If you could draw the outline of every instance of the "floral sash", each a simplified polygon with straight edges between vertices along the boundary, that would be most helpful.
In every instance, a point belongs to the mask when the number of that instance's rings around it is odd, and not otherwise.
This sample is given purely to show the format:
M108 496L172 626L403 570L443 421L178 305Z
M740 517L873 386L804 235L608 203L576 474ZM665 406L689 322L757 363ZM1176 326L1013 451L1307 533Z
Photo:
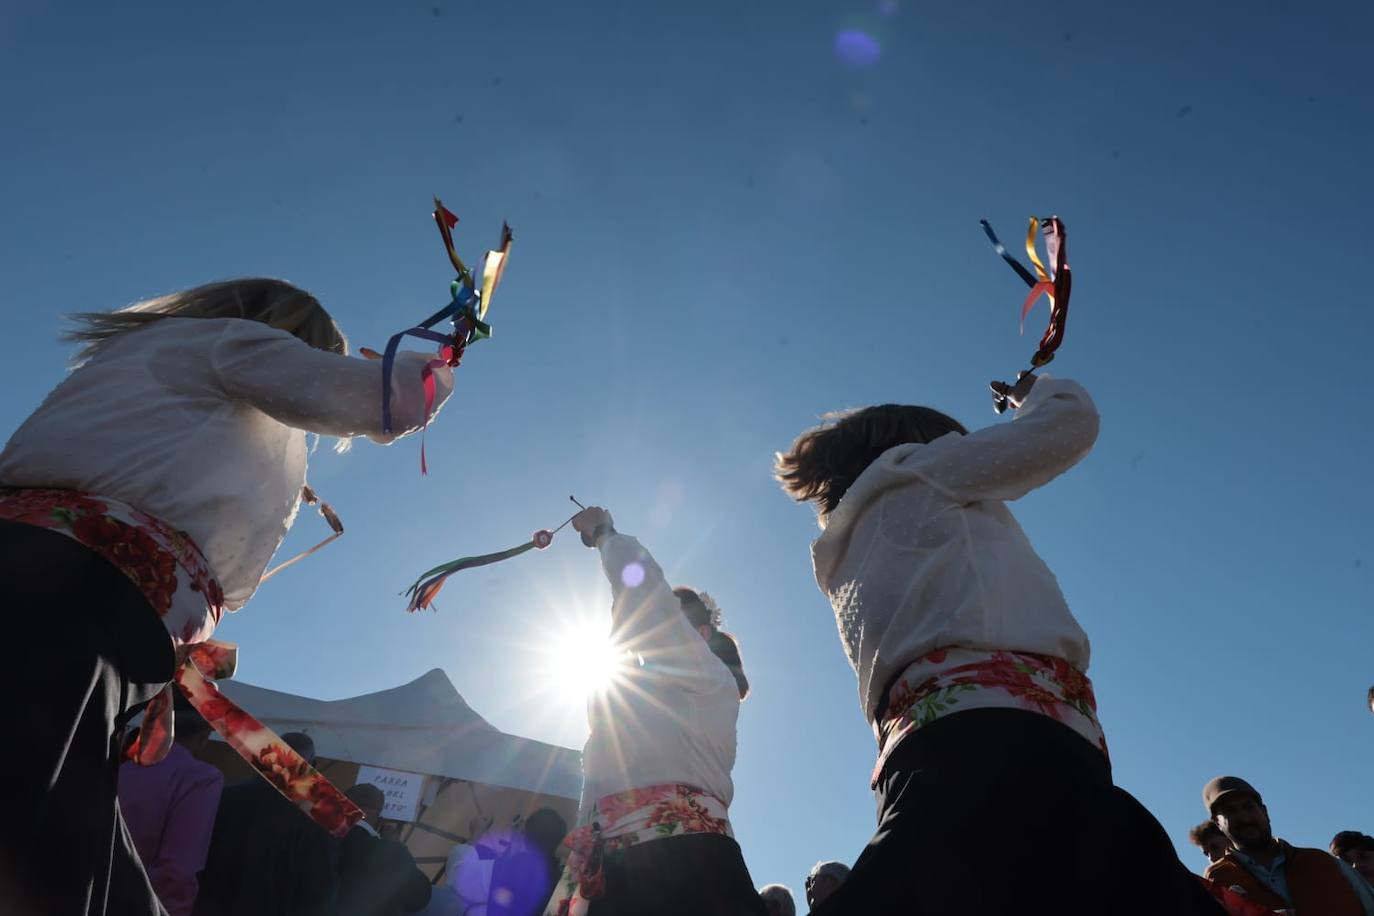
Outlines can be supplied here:
M1067 725L1107 755L1105 736L1097 719L1096 702L1089 678L1065 660L1056 657L1020 652L943 648L932 651L909 665L889 691L887 710L874 726L880 752L870 783L875 788L888 757L903 738L919 728L951 713L978 708L1013 708L1040 713Z
M122 571L137 586L168 629L177 655L173 681L190 703L244 760L324 829L341 838L363 816L360 810L273 732L222 694L212 681L232 676L237 662L237 647L209 639L223 612L223 594L198 546L184 533L131 506L109 498L67 490L31 488L0 488L0 518L44 528L72 537ZM137 738L129 745L125 757L147 767L163 760L174 740L171 683L147 705Z
M696 834L717 834L733 837L726 804L702 790L683 784L663 784L629 790L600 798L583 819L584 823L563 840L571 853L544 916L586 916L591 902L605 892L604 855L642 843L674 836Z

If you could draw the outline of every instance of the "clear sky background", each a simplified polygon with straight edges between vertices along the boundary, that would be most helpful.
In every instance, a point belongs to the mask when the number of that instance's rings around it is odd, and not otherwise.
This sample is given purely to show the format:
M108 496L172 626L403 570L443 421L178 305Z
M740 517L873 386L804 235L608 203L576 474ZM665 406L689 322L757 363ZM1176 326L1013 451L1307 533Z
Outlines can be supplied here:
M314 454L310 478L348 524L346 538L268 584L218 635L241 644L243 681L329 699L386 689L440 666L478 712L506 731L579 747L586 733L581 696L558 680L578 665L569 628L606 627L609 594L593 554L565 535L548 551L451 580L435 613L406 616L399 593L420 570L455 556L506 548L569 514L568 494L609 507L679 581L710 590L740 638L755 692L742 709L733 819L755 881L795 886L818 858L854 859L875 823L867 779L875 753L827 603L810 577L811 510L788 502L770 479L771 456L824 411L891 400L931 404L975 426L995 422L985 384L1022 368L1044 323L1043 303L1018 338L1022 285L991 251L976 222L986 216L1012 242L1031 213L1065 218L1076 285L1067 341L1052 371L1084 382L1104 415L1098 447L1076 470L1013 506L1093 640L1093 675L1119 781L1159 817L1195 868L1185 829L1203 817L1199 788L1220 772L1248 777L1266 796L1279 836L1322 848L1339 829L1374 831L1374 724L1362 698L1374 675L1369 253L1374 121L1368 74L1374 9L1365 2L1053 3L779 2L397 2L56 4L11 0L0 8L0 294L5 327L0 431L14 428L64 372L59 317L239 274L281 275L317 293L357 344L375 346L444 303L450 274L428 211L435 192L460 214L459 249L475 259L509 219L517 246L491 316L497 337L472 349L428 443L431 474L419 476L419 440ZM288 550L321 538L321 519L302 513ZM836 46L845 29L873 38Z

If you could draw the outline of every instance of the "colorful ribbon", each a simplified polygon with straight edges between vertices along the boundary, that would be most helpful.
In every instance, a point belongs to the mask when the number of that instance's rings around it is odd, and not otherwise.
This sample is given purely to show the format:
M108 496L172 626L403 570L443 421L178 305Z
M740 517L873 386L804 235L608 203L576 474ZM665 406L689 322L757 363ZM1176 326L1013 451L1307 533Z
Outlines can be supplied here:
M392 433L391 400L391 382L396 352L403 337L410 336L440 344L440 356L428 362L422 370L421 380L424 389L425 407L422 425L421 471L427 473L424 438L436 395L433 372L441 366L458 367L468 344L491 337L491 329L485 318L506 266L513 237L508 225L503 224L499 247L486 253L481 270L482 285L480 290L475 287L472 273L456 252L451 231L460 220L436 198L433 215L449 259L456 273L456 278L450 285L450 302L417 325L393 335L381 355L383 380L382 403L382 429L385 434ZM433 326L446 319L452 320L452 332L447 334L432 330ZM364 356L375 356L375 351L365 351Z
M435 567L420 575L417 579L404 593L409 599L406 610L410 612L429 608L448 577L463 570L489 565L509 559L534 549L542 550L551 545L555 534L571 522L574 515L554 529L541 529L535 532L528 542L499 552L460 558ZM574 498L570 497L573 502L581 506Z
M1066 231L1063 223L1056 215L1042 221L1034 217L1030 218L1025 245L1028 256L1035 269L1034 274L1010 255L986 220L980 220L980 224L997 252L1031 289L1021 308L1021 321L1023 331L1025 318L1042 294L1047 296L1050 303L1050 315L1048 325L1031 360L1032 369L1042 367L1054 359L1055 352L1063 342L1072 282L1071 270L1067 261ZM1053 273L1046 269L1036 250L1037 230L1045 236L1048 259L1053 266Z

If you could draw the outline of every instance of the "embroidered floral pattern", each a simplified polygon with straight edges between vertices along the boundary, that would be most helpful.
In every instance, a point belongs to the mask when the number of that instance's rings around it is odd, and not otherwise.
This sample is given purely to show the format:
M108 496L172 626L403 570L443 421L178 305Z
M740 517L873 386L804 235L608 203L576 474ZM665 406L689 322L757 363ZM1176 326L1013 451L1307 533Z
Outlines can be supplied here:
M223 593L198 546L190 537L154 517L114 500L66 490L0 488L0 518L53 530L68 535L116 566L138 587L166 625L178 652L174 682L193 706L259 774L327 831L341 838L363 816L360 810L273 732L219 691L212 681L233 675L237 660L235 646L207 639L222 615ZM147 705L139 733L126 751L126 757L146 766L162 761L174 741L171 683Z
M733 835L725 803L699 789L681 784L665 784L628 790L601 798L584 820L584 824L570 834L563 843L570 849L569 859L545 912L545 916L586 916L591 901L604 893L603 856L609 853L654 840L678 835L705 834Z
M942 648L933 651L912 663L889 691L887 711L875 727L881 751L871 780L875 787L888 756L904 736L944 716L967 709L997 707L1022 709L1045 715L1067 725L1107 754L1106 740L1097 719L1096 702L1090 679L1063 659L1029 653Z
M135 508L115 500L74 491L40 488L0 488L0 518L41 527L68 535L118 568L136 585L165 624L175 644L202 642L209 638L223 613L224 595L201 551L186 534Z

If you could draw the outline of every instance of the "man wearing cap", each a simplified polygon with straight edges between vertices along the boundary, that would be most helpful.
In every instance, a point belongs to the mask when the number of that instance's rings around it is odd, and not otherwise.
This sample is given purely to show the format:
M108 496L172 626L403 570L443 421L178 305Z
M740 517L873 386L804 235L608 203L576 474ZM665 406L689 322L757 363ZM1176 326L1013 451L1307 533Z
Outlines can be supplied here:
M1374 890L1347 865L1319 849L1297 848L1274 838L1266 808L1259 793L1247 782L1235 776L1218 776L1203 788L1203 801L1214 821L1235 847L1206 869L1205 876L1221 885L1242 891L1250 901L1275 910L1291 910L1303 916L1374 916Z

